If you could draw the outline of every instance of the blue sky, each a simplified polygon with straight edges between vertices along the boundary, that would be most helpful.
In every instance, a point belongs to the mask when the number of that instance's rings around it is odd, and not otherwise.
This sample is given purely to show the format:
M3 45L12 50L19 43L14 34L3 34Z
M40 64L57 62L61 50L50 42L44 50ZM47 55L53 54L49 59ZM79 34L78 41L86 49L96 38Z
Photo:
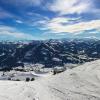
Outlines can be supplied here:
M22 40L22 39L26 40L41 39L68 38L100 38L100 0L0 0L0 40Z

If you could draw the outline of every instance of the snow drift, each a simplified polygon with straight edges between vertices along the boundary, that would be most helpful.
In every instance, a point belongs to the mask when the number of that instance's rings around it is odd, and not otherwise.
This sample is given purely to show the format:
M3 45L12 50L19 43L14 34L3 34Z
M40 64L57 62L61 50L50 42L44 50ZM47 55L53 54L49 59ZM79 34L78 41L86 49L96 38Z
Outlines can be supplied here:
M96 60L98 61L89 62L83 65L76 67L78 68L70 69L60 74L54 76L52 75L45 77L39 78L41 79L36 80L33 82L22 82L4 81L0 81L0 100L100 100L100 60Z

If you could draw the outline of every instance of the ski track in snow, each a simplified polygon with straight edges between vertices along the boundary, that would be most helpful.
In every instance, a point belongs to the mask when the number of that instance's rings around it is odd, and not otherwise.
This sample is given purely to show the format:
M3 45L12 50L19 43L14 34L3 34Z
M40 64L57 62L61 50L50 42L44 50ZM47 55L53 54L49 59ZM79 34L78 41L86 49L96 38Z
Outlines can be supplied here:
M46 76L36 80L32 82L21 82L9 81L0 81L0 100L100 100L100 60L98 60L96 61L87 63L76 68L72 69L70 69L60 74L53 76L48 74L46 78Z

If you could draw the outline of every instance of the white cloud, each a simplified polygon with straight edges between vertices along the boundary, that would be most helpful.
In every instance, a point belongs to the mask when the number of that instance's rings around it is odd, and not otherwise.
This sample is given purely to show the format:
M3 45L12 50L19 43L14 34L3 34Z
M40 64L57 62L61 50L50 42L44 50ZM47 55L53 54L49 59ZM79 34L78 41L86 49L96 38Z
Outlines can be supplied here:
M23 22L20 20L16 20L16 23L22 24Z
M65 23L69 22L69 19L64 17L56 17L58 18L54 18L49 22L54 24L55 23L56 24L61 23Z
M65 36L67 34L65 33L62 33L58 34L55 35L59 36Z
M65 24L71 23L76 21L80 21L81 18L80 17L74 18L70 18L66 17L68 18L64 17L55 17L57 18L53 18L53 19L48 21L50 25L50 23L53 24L51 23L56 24L66 23Z
M43 28L41 29L46 30L48 30L53 33L69 33L78 34L83 31L95 29L100 29L100 20L93 20L84 22L78 21L80 22L70 24L70 20L72 19L70 19L59 17L60 18L55 18L51 20L46 23L45 24ZM66 23L67 24L62 24L62 23ZM77 21L77 18L76 19Z
M0 25L0 36L6 36L4 37L10 36L11 38L22 39L34 39L34 37L32 35L26 34L22 32L17 31L16 29L11 27L7 26Z
M92 1L90 0L56 0L52 3L47 5L49 10L56 12L57 12L62 15L67 14L71 14L75 13L79 14L85 12L86 12L90 9L92 5Z

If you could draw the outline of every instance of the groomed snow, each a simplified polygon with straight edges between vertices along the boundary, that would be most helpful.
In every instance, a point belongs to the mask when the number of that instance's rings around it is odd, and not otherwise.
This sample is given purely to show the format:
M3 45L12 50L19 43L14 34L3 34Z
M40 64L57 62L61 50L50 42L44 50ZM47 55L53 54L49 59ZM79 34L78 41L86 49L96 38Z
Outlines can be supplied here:
M32 82L26 82L4 81L0 81L0 100L100 100L100 60L98 60L96 61L90 62L73 69L70 69L60 74L54 75L56 76L51 75L47 75L47 77L43 77L39 79Z

